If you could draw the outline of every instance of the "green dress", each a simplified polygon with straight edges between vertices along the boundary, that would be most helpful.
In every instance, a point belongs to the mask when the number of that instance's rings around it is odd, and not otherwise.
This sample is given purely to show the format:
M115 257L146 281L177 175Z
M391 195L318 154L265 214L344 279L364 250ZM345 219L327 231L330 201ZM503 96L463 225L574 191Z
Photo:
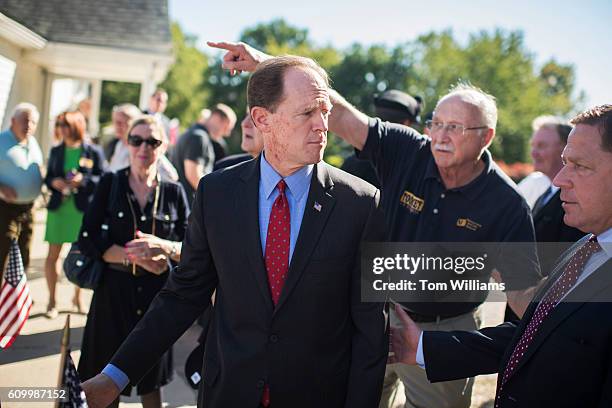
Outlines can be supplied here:
M76 208L74 196L71 194L64 198L60 207L55 210L49 210L47 214L47 220L45 237L45 241L54 244L71 243L77 240L78 234L82 223L83 213ZM72 170L78 169L82 150L82 147L73 148L65 147L64 171L67 173Z

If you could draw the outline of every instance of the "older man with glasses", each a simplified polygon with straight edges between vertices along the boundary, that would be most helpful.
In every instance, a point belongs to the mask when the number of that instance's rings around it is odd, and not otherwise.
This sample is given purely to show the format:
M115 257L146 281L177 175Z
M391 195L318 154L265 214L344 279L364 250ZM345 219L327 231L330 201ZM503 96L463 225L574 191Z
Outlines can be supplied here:
M494 138L497 119L497 110L494 98L481 90L470 85L460 83L438 101L432 119L426 122L430 138L423 137L408 127L386 123L359 112L338 95L333 98L334 109L329 127L356 148L359 157L371 160L376 167L382 181L383 207L386 213L390 241L411 242L533 242L535 238L533 224L529 208L514 184L493 161L487 149ZM430 384L423 369L401 364L388 365L381 407L394 406L400 378L404 386L405 407L470 407L473 378ZM438 330L475 330L481 325L478 310L479 302L461 302L403 303L402 306L420 327L434 327ZM526 268L509 268L509 259L500 259L495 266L505 282L508 301L518 315L522 314L529 300L534 286L539 279L535 247L526 251L512 254L520 258L512 260L513 266L520 265ZM392 313L392 323L396 316Z

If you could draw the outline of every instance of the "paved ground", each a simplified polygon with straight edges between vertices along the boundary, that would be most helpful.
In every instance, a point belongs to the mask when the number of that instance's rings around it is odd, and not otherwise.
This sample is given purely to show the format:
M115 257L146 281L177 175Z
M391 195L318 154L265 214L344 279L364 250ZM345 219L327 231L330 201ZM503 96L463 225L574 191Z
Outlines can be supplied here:
M43 241L45 212L41 210L37 212L34 232L31 264L28 277L34 303L30 317L16 341L8 350L0 351L0 387L39 386L55 386L58 379L60 342L61 334L66 315L71 312L71 339L72 357L77 364L80 355L80 344L86 317L72 312L71 299L73 295L73 287L65 278L58 284L58 307L61 313L57 319L49 320L44 315L47 303L47 290L43 270L48 245ZM188 387L184 378L183 367L186 357L195 346L198 333L196 328L192 328L175 344L175 380L163 389L163 398L167 407L184 407L195 406L196 393ZM494 394L496 376L483 376L477 379L472 407L492 407L491 400ZM504 305L500 303L488 303L485 308L484 320L489 324L494 324L501 320ZM1 406L8 408L19 408L52 407L53 403L5 403ZM120 407L140 406L138 397L134 397L122 399ZM84 304L88 305L91 298L91 291L84 291Z
M45 317L48 293L44 276L44 262L47 252L47 244L43 242L45 211L39 211L36 216L37 220L34 231L31 265L27 275L34 304L29 318L15 342L9 349L0 351L0 387L37 386L56 386L58 376L60 357L60 343L62 331L67 314L71 313L71 339L72 357L76 365L80 356L80 347L86 316L77 314L72 309L73 286L64 277L58 286L58 308L60 313L58 318L51 320ZM192 328L175 344L175 379L162 390L166 407L195 407L196 394L187 384L184 378L183 369L184 362L187 356L195 346L198 333L196 328ZM8 403L4 402L2 408L32 408L41 407L52 408L54 403ZM122 399L121 407L141 406L138 396ZM85 290L83 294L84 304L88 306L93 292Z

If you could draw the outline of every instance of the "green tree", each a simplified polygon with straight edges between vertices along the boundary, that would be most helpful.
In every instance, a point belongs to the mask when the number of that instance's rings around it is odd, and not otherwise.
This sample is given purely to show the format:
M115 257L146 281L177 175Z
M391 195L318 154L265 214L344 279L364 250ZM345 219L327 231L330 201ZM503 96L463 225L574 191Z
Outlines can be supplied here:
M195 46L197 38L183 33L178 23L173 23L171 27L173 46L175 57L175 61L164 80L159 86L165 89L168 93L169 97L166 115L170 117L175 117L179 119L182 127L186 127L196 120L201 109L207 105L209 92L205 82L206 75L208 68L208 57Z
M131 103L138 106L139 102L140 88L140 84L136 83L132 83L109 81L103 81L102 84L100 108L99 121L102 126L110 123L111 121L112 110L113 106L124 103Z
M340 64L335 65L331 70L333 85L348 101L369 114L374 114L374 107L373 102L375 94L381 93L388 89L395 89L406 90L406 82L412 72L412 67L403 48L399 46L393 49L388 49L381 45L374 45L367 48L359 44L355 44L345 51Z
M574 67L551 60L538 69L533 54L525 47L523 32L502 30L482 31L471 35L464 45L456 41L451 30L425 34L412 41L392 47L378 45L366 46L355 44L343 51L330 46L318 47L309 40L307 30L291 26L280 18L243 30L241 40L273 55L294 54L313 57L330 73L333 86L352 103L365 112L374 114L373 95L393 87L424 98L426 111L432 111L438 99L459 81L469 82L496 97L499 113L496 138L491 149L496 158L511 162L528 160L528 143L531 133L531 120L542 114L568 115L582 98L573 96L575 86ZM210 91L210 101L223 101L236 109L239 114L245 110L247 74L231 77L221 69L221 57L217 57L205 74L206 84ZM351 152L351 148L330 134L326 158L332 161ZM239 138L234 139L235 147Z
M440 96L446 93L451 86L459 81L468 82L495 96L498 106L498 116L497 135L492 146L494 156L507 162L528 161L528 141L531 135L531 121L537 116L543 114L567 114L576 103L571 96L573 89L573 67L559 65L553 62L548 63L544 68L549 74L543 74L536 69L533 54L526 49L522 32L518 31L508 32L499 29L492 32L483 31L472 35L466 45L462 46L455 41L451 31L434 32L421 36L407 46L408 53L414 57L415 76L408 79L409 88L423 89L427 106L433 107ZM563 85L553 89L547 83L550 75L559 76Z
M549 99L551 106L551 113L557 115L566 115L570 112L574 111L577 105L581 105L584 101L585 97L584 93L580 92L575 99L570 98L575 89L575 69L573 65L569 64L559 64L553 59L549 59L542 67L539 75L544 87L544 93Z
M295 48L306 45L310 48L310 43L307 39L308 35L308 29L300 29L289 25L282 19L275 19L267 23L261 23L252 28L247 28L241 33L240 40L258 49L268 50L275 44L291 48Z

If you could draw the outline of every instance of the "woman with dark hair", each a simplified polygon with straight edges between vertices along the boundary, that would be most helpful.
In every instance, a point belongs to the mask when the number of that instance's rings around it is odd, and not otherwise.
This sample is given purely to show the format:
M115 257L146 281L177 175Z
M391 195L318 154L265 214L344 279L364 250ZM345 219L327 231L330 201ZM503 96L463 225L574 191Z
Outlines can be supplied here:
M180 260L181 244L187 225L188 209L186 195L181 185L161 178L157 166L168 142L161 124L152 116L144 116L133 123L127 135L129 154L129 167L105 175L100 182L85 216L79 238L79 247L87 256L106 262L101 282L94 292L84 333L78 370L81 380L86 380L100 373L124 340L145 313L153 299L165 284L171 266ZM136 387L145 408L161 408L161 397L160 388L172 379L172 350L169 350L155 366L136 384L130 384L123 391L123 395L130 395L132 386ZM119 402L118 398L112 405L116 407Z
M49 244L49 249L45 264L45 274L49 291L49 300L47 308L47 317L53 318L59 315L56 306L56 285L59 274L59 255L64 243L71 243L77 240L83 216L98 181L104 170L104 156L98 148L84 141L85 133L85 119L80 112L65 112L57 116L55 123L56 135L61 136L61 143L51 149L49 158L45 183L51 192L51 197L48 204L47 221L45 239ZM79 313L82 309L79 287L75 287L75 293L72 302Z

